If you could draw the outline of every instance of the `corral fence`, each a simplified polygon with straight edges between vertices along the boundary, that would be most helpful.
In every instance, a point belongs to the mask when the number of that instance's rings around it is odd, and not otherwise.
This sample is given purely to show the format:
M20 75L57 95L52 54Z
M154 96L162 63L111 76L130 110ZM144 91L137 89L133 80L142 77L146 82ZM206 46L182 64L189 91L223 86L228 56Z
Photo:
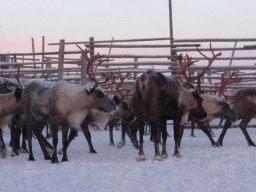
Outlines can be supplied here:
M213 88L219 85L220 80L223 73L227 76L231 71L243 79L240 83L232 85L228 88L231 92L238 88L245 87L255 87L256 75L256 39L252 38L233 38L191 39L173 39L170 46L170 38L125 39L116 41L113 37L111 40L96 40L91 36L88 41L72 42L67 42L63 39L55 43L49 43L47 48L56 49L56 51L46 52L45 39L43 36L42 41L42 51L36 52L32 41L32 53L16 53L0 54L0 72L1 76L11 77L17 74L18 68L20 68L19 73L20 77L26 79L45 79L51 81L55 81L63 79L75 83L82 84L87 82L86 68L87 64L85 59L77 45L87 49L91 58L98 53L103 56L104 61L97 70L98 78L102 78L101 73L112 73L120 75L130 72L130 76L124 82L133 86L137 76L149 69L153 69L167 75L174 74L179 70L179 65L177 62L177 55L183 54L185 58L187 54L195 60L199 61L189 68L191 73L198 73L206 66L208 62L206 58L199 54L198 49L210 58L212 57L212 51L215 53L221 52L221 54L206 72L202 82L202 87ZM211 42L212 50L209 48ZM117 77L116 82L120 81Z

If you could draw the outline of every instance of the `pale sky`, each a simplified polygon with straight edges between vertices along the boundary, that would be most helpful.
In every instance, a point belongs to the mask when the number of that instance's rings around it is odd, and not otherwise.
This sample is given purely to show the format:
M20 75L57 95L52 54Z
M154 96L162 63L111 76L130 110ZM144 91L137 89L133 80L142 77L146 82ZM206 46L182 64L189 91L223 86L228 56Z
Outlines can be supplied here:
M47 44L57 42L61 39L68 41L87 41L89 37L94 36L96 40L109 40L113 37L117 39L149 38L160 37L169 37L169 0L0 0L0 53L27 52L31 52L31 38L35 38L35 45L36 51L41 51L41 42L42 36L45 36ZM256 38L256 27L255 23L256 13L256 0L172 0L173 16L174 38L180 39L189 38Z

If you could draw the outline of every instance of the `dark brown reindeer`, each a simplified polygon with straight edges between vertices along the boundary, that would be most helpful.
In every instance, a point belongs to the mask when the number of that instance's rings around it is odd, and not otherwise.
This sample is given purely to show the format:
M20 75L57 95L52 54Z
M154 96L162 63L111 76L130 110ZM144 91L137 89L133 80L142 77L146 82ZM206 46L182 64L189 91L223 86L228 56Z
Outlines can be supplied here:
M22 97L23 110L26 117L28 133L29 160L35 160L33 156L31 138L32 140L32 130L33 130L38 140L44 155L45 159L50 159L49 153L47 152L41 131L48 121L53 133L53 148L52 163L58 163L57 152L58 134L59 126L63 126L62 132L63 144L64 148L67 144L67 134L69 127L79 129L82 123L87 116L89 111L93 109L108 112L113 112L115 109L115 105L103 92L90 84L83 86L76 86L65 81L53 82L42 82L32 82L24 89ZM66 161L65 157L64 155L62 161Z
M237 120L241 120L242 121L238 124L247 141L249 146L256 146L255 144L250 137L249 134L246 129L248 124L251 120L256 114L256 88L245 88L237 91L234 96L227 96L231 101L233 104L233 109L237 117ZM223 140L228 128L230 128L233 122L229 121L225 121L224 127L218 139L217 144L221 146L223 145Z
M199 120L206 119L207 115L202 106L202 99L199 94L197 89L195 90L189 90L183 87L181 83L178 80L178 79L172 76L168 77L161 74L161 73L149 70L140 76L139 76L136 82L136 86L137 102L140 103L140 107L142 112L142 117L139 116L141 122L145 121L148 117L150 120L150 122L154 139L155 151L155 155L154 159L159 160L167 157L166 146L167 135L166 122L168 119L172 119L174 122L174 135L175 145L174 156L180 156L179 149L180 144L184 125L187 121L190 113L192 115ZM143 148L143 139L144 127L140 126L140 146L139 153L137 159L139 161L145 160ZM162 133L163 147L161 155L159 149L160 133Z
M109 120L111 121L108 122L110 141L110 146L114 146L113 131L113 130L117 123L121 120L121 139L118 144L117 147L120 148L124 146L125 144L125 133L127 134L131 141L134 147L137 149L139 148L138 143L135 136L137 131L136 126L136 124L137 120L136 120L132 122L128 122L124 120L119 118L120 117L116 117ZM135 114L133 103L134 105L133 99L134 95L134 91L132 91L129 89L122 89L117 91L119 92L115 93L117 94L121 97L122 97L124 101L127 105L129 109L133 111Z

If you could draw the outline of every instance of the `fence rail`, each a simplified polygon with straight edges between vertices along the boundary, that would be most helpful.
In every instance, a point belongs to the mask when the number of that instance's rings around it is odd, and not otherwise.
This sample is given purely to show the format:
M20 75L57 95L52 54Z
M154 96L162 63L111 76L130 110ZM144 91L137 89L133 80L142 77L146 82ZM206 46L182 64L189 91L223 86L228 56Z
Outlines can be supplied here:
M198 49L210 55L210 51L222 51L222 56L217 58L209 70L204 78L204 82L202 86L207 86L211 87L216 85L215 81L220 79L223 72L235 71L245 80L236 86L255 86L255 71L256 51L255 38L238 38L234 39L228 38L196 39L172 39L173 44L170 48L170 38L125 39L121 40L111 40L95 41L94 38L89 38L89 41L73 42L65 42L65 40L61 40L57 43L49 43L48 46L56 46L56 51L49 52L45 51L45 45L42 52L22 53L18 53L0 54L0 60L1 74L5 76L16 74L18 66L20 66L20 74L25 78L36 78L55 77L50 80L57 80L64 79L78 83L82 81L81 77L86 78L85 70L81 70L85 63L82 59L83 57L79 49L73 46L77 44L86 46L91 56L98 52L102 55L105 61L99 68L98 73L104 72L123 73L131 72L133 77L138 75L151 68L160 72L170 74L174 74L179 68L176 61L176 55L181 54L189 54L195 60L199 60L191 69L194 73L203 69L205 65L206 59L198 54ZM210 41L212 44L212 50L209 49ZM139 45L138 42L145 42ZM170 55L170 53L175 53L175 55ZM44 36L43 38L43 46L44 44ZM237 46L238 42L241 45Z

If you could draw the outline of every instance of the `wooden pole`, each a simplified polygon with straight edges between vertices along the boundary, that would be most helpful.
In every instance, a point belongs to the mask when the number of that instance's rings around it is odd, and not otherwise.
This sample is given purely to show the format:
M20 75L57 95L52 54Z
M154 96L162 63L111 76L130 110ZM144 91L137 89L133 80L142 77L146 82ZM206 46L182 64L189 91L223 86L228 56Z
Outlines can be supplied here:
M81 54L81 85L85 85L87 82L87 62L83 54Z
M65 40L63 39L61 41L60 39L59 52L58 69L58 81L63 79L64 63L64 56L65 44Z
M174 38L173 31L173 23L172 8L172 0L169 0L169 14L170 30L170 53L171 57L173 57L177 55L177 52L173 50L173 42ZM171 68L172 66L176 66L178 65L177 61L173 61L172 59L171 64ZM172 69L172 74L174 75L177 73L173 70Z
M172 0L169 0L169 19L170 25L169 23L170 31L170 46L171 44L170 49L171 56L173 56L172 48L173 46L173 26L172 17L173 19L172 14Z
M35 53L34 38L31 38L32 44L32 53ZM35 55L33 55L33 62L35 62ZM33 64L34 69L36 69L36 64ZM34 74L34 79L36 76L36 74Z
M42 62L44 62L45 58L44 51L45 53L45 38L46 37L42 36ZM41 64L41 69L44 69L44 63ZM42 73L42 77L44 77L44 73Z

